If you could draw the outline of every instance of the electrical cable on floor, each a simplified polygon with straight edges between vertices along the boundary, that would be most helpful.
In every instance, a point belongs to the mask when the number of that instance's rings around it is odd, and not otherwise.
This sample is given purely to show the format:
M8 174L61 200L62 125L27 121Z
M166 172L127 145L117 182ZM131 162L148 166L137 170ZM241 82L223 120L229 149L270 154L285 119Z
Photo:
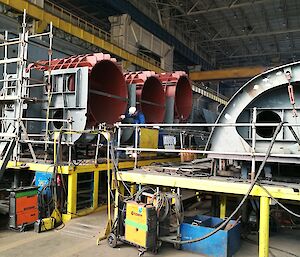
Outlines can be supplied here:
M245 202L248 197L249 196L259 177L263 169L270 154L276 139L276 138L280 131L283 126L284 122L280 122L277 126L266 153L266 154L263 161L260 166L256 175L254 179L251 183L249 188L247 192L237 207L226 220L219 225L216 229L205 235L199 238L196 238L188 240L173 240L169 238L165 237L161 237L162 241L171 243L180 244L186 244L198 242L210 237L219 231L230 222L230 221L236 214Z

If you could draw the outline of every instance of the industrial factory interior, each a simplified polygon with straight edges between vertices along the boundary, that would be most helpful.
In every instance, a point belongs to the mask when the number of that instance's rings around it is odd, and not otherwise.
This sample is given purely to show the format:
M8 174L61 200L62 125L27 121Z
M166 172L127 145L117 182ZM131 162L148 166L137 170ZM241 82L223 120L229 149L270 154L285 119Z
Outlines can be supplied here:
M300 257L300 0L37 0L0 0L0 257L126 257L130 256L223 257Z

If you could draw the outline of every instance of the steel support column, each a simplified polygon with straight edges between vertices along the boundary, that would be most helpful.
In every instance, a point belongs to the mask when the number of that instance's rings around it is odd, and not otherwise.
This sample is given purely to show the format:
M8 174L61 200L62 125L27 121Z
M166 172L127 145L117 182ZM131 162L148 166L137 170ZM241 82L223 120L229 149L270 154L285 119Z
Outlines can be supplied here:
M220 218L224 219L226 216L226 211L227 199L226 195L221 195L220 198Z
M259 232L259 257L268 257L269 255L269 197L262 196L261 198L260 196L260 213Z
M93 209L96 209L98 206L98 201L99 185L99 171L95 171L94 173L94 177L93 192Z
M134 195L136 192L136 184L134 183L135 184L131 184L130 189L131 194Z
M77 208L76 209L77 199L77 173L73 173L68 176L68 190L67 207L67 212L72 215L76 214Z

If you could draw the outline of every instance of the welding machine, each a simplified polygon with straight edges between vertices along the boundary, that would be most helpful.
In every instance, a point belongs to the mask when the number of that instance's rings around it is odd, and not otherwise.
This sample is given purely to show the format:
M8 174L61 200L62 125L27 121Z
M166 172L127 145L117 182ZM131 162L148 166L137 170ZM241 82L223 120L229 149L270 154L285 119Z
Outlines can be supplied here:
M33 224L38 218L38 188L34 186L28 187L23 187L8 189L10 193L9 198L9 227L13 229L23 230L25 226Z
M149 250L156 253L158 249L157 241L157 227L158 225L157 212L154 205L152 204L139 203L135 201L130 201L126 202L123 202L123 208L120 212L125 212L126 216L125 220L122 220L125 215L119 215L120 220L118 222L118 228L115 232L110 233L107 239L109 246L114 247L117 245L117 241L119 241L130 244L139 248L140 256L145 252Z
M143 255L147 251L151 251L155 254L157 253L160 247L167 237L169 237L172 232L176 239L179 235L179 228L178 224L181 224L183 220L183 206L179 189L176 194L174 191L161 191L148 186L144 186L133 196L127 197L125 201L121 198L118 199L117 217L114 222L110 233L107 238L108 245L113 248L117 246L118 241L132 245L138 248L139 256ZM171 222L171 216L172 218L172 225Z
M155 243L157 239L157 214L154 205L148 205L132 201L126 203L126 208L125 231L125 240L135 245L141 246L146 249L155 249Z

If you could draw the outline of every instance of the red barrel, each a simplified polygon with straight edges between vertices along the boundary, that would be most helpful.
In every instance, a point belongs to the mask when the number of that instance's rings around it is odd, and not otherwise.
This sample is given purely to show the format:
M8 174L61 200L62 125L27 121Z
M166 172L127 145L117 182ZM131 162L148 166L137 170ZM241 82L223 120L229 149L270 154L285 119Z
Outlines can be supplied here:
M157 74L153 71L140 71L138 72L130 72L124 74L126 81L128 85L132 84L136 85L137 108L141 110L145 117L146 123L162 123L164 119L165 109L165 98L164 89L159 79Z
M187 75L184 71L177 71L173 72L163 73L159 74L159 78L163 85L165 89L166 97L173 97L175 101L174 106L174 117L182 121L186 120L189 116L192 110L192 100L193 102L191 83Z
M38 61L28 67L40 70L54 70L81 67L89 67L89 81L88 85L79 84L78 86L85 86L89 87L88 110L88 121L87 127L88 127L102 123L113 124L118 120L120 115L126 111L128 94L124 77L120 67L118 65L115 58L112 58L109 54L97 53L80 55L59 59L52 59L50 67L48 61ZM71 92L75 90L75 81L71 78L68 83L68 88Z

